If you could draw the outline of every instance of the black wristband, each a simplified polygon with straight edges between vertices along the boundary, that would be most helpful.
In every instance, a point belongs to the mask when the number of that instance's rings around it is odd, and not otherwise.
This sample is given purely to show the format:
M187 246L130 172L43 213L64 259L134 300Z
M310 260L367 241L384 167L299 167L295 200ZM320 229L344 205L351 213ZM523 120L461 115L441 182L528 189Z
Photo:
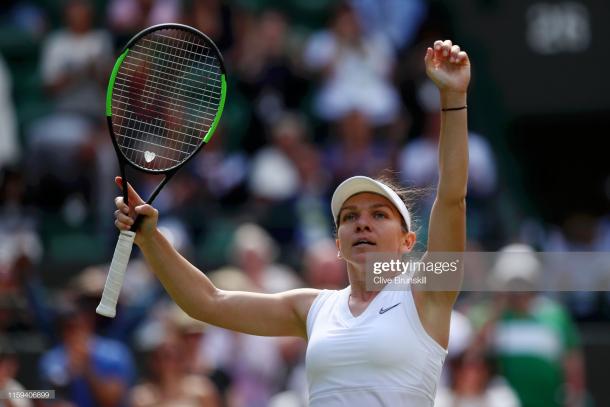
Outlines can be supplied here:
M467 105L464 105L464 106L452 108L442 108L441 111L444 112L451 111L455 111L467 109Z

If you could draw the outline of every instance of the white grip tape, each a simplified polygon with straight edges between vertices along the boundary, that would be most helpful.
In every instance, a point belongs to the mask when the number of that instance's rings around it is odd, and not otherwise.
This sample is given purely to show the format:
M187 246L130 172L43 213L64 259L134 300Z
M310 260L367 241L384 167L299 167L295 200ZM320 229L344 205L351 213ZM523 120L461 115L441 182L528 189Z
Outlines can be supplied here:
M125 273L129 260L136 233L132 231L121 231L116 246L100 303L95 311L101 315L112 318L116 315L116 306L123 282Z

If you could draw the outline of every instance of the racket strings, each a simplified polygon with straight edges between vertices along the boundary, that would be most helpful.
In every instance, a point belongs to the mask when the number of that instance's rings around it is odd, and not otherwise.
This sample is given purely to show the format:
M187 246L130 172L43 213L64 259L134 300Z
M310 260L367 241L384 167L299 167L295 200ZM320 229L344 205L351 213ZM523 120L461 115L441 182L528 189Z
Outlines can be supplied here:
M191 99L200 103L202 102L195 98L189 96L185 96L184 105L188 108L185 112L196 117L198 116L191 111L194 110L198 113L200 113L204 116L211 117L212 121L214 115L208 112L200 110L200 106L186 99ZM146 99L150 100L145 102L149 104L153 102L156 97L156 92L161 92L164 90L153 84L146 84L151 89L142 89L142 100ZM126 88L137 89L138 83L132 83L127 79L124 80L128 83L127 84ZM177 113L183 112L177 109L169 108L167 109ZM207 101L208 106L207 107L211 110L215 106L210 105L210 101ZM210 92L205 92L210 94L205 96L211 99L214 95ZM192 109L194 107L197 109Z
M220 106L222 94L222 70L218 56L203 38L188 31L173 28L160 30L144 36L131 47L117 75L112 96L112 117L117 143L127 158L134 164L146 169L163 171L177 166L197 150L214 121Z
M179 88L178 87L178 92L182 94L183 92L183 90ZM173 56L177 56L176 55L175 49L174 52L173 51L171 55ZM157 47L156 44L154 49L157 50ZM162 71L160 71L163 73L166 73ZM146 87L143 89L146 90ZM167 67L162 67L165 68ZM160 126L155 126L158 127ZM170 71L170 73L171 73L171 72ZM162 77L162 79L163 79L163 78ZM154 87L154 86L153 85L153 87ZM149 124L150 124L150 123L149 122ZM154 128L154 125L153 126ZM174 128L174 130L175 130L175 129ZM181 140L180 139L180 141L181 141ZM190 143L189 142L189 144L190 144ZM184 146L183 145L183 147L184 147Z

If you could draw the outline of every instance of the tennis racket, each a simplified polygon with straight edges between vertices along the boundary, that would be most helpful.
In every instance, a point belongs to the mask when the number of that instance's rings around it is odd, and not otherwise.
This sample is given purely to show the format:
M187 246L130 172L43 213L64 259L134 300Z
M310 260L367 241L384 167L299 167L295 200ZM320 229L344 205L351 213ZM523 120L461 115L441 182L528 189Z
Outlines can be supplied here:
M222 57L217 47L206 35L191 27L179 24L161 24L146 29L134 36L121 52L113 68L107 89L106 114L110 134L119 162L123 182L123 202L128 203L127 188L125 172L127 164L137 170L164 176L147 201L149 205L173 175L201 149L212 137L222 114L226 96L226 73ZM95 312L108 317L115 317L116 306L140 219L136 218L131 230L120 232L101 300Z

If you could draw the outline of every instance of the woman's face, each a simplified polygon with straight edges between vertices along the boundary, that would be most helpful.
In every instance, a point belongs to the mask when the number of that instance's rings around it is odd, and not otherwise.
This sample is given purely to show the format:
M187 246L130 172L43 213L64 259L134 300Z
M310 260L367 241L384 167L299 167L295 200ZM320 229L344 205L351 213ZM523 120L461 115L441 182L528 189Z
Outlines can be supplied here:
M339 224L337 236L337 247L340 252L341 257L350 263L362 266L366 263L366 253L383 253L400 254L410 251L415 241L415 234L411 232L405 232L402 226L402 217L394 205L386 198L380 195L366 192L354 195L345 201L339 213Z

